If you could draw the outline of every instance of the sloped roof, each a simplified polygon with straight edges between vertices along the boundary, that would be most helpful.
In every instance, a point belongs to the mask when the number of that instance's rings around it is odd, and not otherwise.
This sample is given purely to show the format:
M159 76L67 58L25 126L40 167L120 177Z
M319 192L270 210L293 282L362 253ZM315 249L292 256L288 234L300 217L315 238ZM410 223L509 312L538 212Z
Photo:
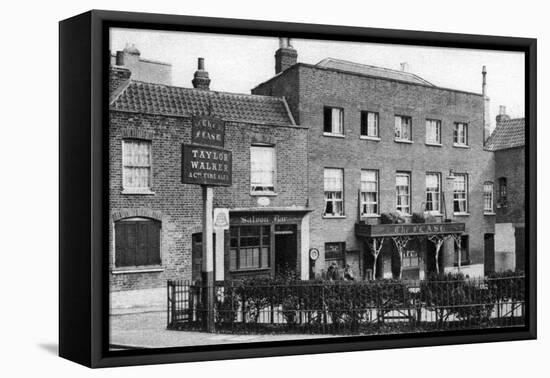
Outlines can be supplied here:
M179 87L135 81L130 81L127 85L110 103L110 110L179 116L205 115L209 114L227 121L232 121L276 125L295 125L284 98L267 96L228 93Z
M412 73L380 67L342 60L333 58L325 58L316 64L316 66L324 68L335 69L370 76L380 77L388 79L398 80L411 83L431 86L435 86L426 80Z
M486 148L493 151L524 146L525 144L525 118L518 118L514 119L503 120L498 122L495 129L487 141Z

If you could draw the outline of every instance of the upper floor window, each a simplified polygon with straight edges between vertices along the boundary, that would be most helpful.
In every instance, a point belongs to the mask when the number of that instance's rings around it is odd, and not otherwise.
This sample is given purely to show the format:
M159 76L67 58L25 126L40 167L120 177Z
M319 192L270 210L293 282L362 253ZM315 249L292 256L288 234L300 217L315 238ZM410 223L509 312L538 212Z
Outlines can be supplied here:
M379 138L379 114L374 112L362 111L361 114L361 136L366 137Z
M398 213L405 215L411 215L410 190L410 174L405 172L398 172L396 175L396 209Z
M506 177L502 177L498 179L499 189L499 204L504 206L507 202L507 179Z
M484 201L484 212L487 213L492 213L493 211L493 182L485 182L483 187L484 189L483 195Z
M468 212L468 178L467 174L456 174L455 172L454 177L453 204L453 210L455 214L466 213Z
M427 119L426 122L426 143L430 144L434 144L438 145L441 144L441 120Z
M344 113L342 108L330 107L324 107L324 133L335 135L339 135L344 136Z
M378 171L374 170L362 170L361 173L360 193L361 199L361 215L363 216L374 215L378 214Z
M407 116L403 116L395 115L395 139L398 141L412 141L412 118Z
M436 213L440 213L441 209L441 175L438 173L426 173L426 211Z
M461 146L468 146L468 124L466 123L457 122L454 124L453 137L453 141L454 145Z
M274 192L275 170L275 148L272 146L266 146L254 145L250 147L250 152L251 192Z
M161 265L160 242L160 238L161 222L146 218L131 218L115 222L115 267L136 267L157 265Z
M344 216L343 187L343 169L325 168L324 173L324 187L325 203L324 216Z
M151 147L151 141L132 139L123 140L122 148L123 154L122 162L123 168L123 189L133 191L150 191L152 180L151 168L152 164Z

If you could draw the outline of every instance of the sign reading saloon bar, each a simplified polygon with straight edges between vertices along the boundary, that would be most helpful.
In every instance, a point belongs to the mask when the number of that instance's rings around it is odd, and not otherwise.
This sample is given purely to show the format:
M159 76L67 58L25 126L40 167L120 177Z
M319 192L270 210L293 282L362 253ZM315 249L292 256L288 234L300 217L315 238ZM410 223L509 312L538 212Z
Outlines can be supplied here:
M191 143L223 148L224 147L225 127L225 122L222 120L206 116L194 116L192 119L192 134Z
M182 174L182 182L188 184L195 184L213 186L231 186L232 180L232 155L231 151L210 147L195 145L189 145L183 144Z
M382 224L378 225L358 224L355 225L355 232L357 236L372 237L398 236L411 235L422 235L445 234L453 234L465 232L465 223L435 223L405 224Z
M231 226L240 225L247 225L270 224L293 224L301 222L302 216L298 214L286 214L259 214L249 215L247 214L231 215Z

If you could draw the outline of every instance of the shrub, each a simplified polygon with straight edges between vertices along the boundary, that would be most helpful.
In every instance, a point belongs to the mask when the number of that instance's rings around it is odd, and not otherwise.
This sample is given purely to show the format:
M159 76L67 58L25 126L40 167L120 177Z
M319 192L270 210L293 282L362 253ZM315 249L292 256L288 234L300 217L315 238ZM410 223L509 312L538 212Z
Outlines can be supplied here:
M251 321L257 323L260 315L264 310L272 305L273 289L272 285L273 281L268 278L255 278L244 279L237 287L236 291L242 302L244 312L248 314Z
M424 223L427 221L422 213L413 213L411 219L411 223Z
M390 224L405 223L405 218L404 218L400 215L397 213L382 213L380 217L380 223L383 224Z
M236 288L231 285L229 286L217 287L218 291L216 297L215 307L216 313L215 322L221 324L230 324L234 323L237 317L237 313L239 306L240 301L237 292Z
M513 271L509 270L504 272L490 273L486 278L487 285L492 294L493 298L498 301L506 301L510 300L515 301L523 301L525 298L525 279L523 271Z

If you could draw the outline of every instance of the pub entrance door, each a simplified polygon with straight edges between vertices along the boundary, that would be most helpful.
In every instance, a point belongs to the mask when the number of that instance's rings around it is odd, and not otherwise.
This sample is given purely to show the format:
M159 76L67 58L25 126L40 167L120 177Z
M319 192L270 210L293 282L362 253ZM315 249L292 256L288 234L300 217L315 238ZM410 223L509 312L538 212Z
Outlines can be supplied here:
M277 275L292 271L293 272L297 272L297 229L296 225L275 225L275 240L274 244L275 248L275 274Z

